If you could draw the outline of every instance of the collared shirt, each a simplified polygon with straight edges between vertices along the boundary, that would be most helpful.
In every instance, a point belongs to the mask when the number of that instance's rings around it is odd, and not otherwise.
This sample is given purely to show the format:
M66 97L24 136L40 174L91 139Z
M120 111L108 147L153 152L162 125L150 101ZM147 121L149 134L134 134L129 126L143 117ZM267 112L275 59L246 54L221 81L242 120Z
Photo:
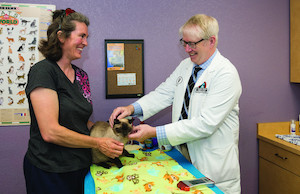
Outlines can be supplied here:
M156 133L157 139L159 146L164 145L170 145L170 143L167 137L165 129L165 128L164 124L163 126L157 126L156 129ZM216 51L214 53L207 61L200 65L200 66L202 69L197 73L197 77L196 80L198 80L204 71L211 63L211 62L215 56L218 51L218 49L216 49ZM143 111L140 105L136 102L132 104L134 107L134 114L131 116L134 116L143 115ZM198 66L195 63L193 68L195 68L195 66Z

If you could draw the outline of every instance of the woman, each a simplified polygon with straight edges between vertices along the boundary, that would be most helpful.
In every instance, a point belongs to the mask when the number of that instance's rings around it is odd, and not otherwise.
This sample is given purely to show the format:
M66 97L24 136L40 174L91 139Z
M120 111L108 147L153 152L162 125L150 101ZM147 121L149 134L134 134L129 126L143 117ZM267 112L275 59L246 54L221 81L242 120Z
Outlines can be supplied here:
M30 138L27 152L24 158L24 173L26 181L27 193L49 193L53 194L61 193L66 194L83 193L83 188L84 178L89 169L91 162L91 152L89 148L97 148L107 156L113 158L117 157L122 154L124 144L109 138L94 138L89 136L89 130L93 124L89 119L93 111L88 76L86 72L70 63L74 60L81 58L82 51L87 46L88 30L89 21L87 17L69 8L65 10L58 10L53 13L53 20L47 31L48 40L43 40L39 47L40 52L44 55L45 59L34 65L30 70L28 76L28 82L26 88L26 94L28 99L31 119L30 134Z

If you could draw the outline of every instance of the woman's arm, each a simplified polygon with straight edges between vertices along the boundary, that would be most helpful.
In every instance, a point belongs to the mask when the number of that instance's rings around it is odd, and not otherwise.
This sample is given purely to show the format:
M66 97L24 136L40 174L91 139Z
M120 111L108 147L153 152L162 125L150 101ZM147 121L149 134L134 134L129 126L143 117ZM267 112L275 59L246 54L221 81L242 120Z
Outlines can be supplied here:
M108 156L112 158L117 157L122 154L124 144L113 139L109 138L98 138L92 137L75 132L64 127L60 125L58 121L59 117L59 105L57 93L53 90L45 88L36 88L30 93L30 97L35 115L37 120L41 135L44 141L62 146L74 148L98 148L102 152ZM90 120L87 124L89 128L92 126L92 122Z

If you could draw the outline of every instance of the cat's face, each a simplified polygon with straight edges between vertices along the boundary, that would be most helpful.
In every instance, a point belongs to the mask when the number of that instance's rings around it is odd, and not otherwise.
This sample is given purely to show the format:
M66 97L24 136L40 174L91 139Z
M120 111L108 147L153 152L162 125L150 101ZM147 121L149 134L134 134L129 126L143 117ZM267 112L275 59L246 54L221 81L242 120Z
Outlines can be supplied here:
M113 130L115 134L118 134L122 136L123 137L127 137L130 132L131 132L133 128L132 123L133 119L127 120L129 119L115 119L114 122Z

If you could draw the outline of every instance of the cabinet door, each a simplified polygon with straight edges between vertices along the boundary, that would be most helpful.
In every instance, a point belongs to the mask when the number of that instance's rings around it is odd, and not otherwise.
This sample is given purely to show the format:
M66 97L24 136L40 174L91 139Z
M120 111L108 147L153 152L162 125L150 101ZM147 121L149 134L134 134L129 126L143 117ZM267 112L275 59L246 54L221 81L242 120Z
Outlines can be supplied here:
M300 47L300 36L298 35L300 32L300 1L298 0L290 0L290 82L299 83L300 83L300 53L299 55Z
M259 158L259 194L299 194L300 192L300 177L264 159L260 157ZM296 164L294 165L298 165L300 164Z

